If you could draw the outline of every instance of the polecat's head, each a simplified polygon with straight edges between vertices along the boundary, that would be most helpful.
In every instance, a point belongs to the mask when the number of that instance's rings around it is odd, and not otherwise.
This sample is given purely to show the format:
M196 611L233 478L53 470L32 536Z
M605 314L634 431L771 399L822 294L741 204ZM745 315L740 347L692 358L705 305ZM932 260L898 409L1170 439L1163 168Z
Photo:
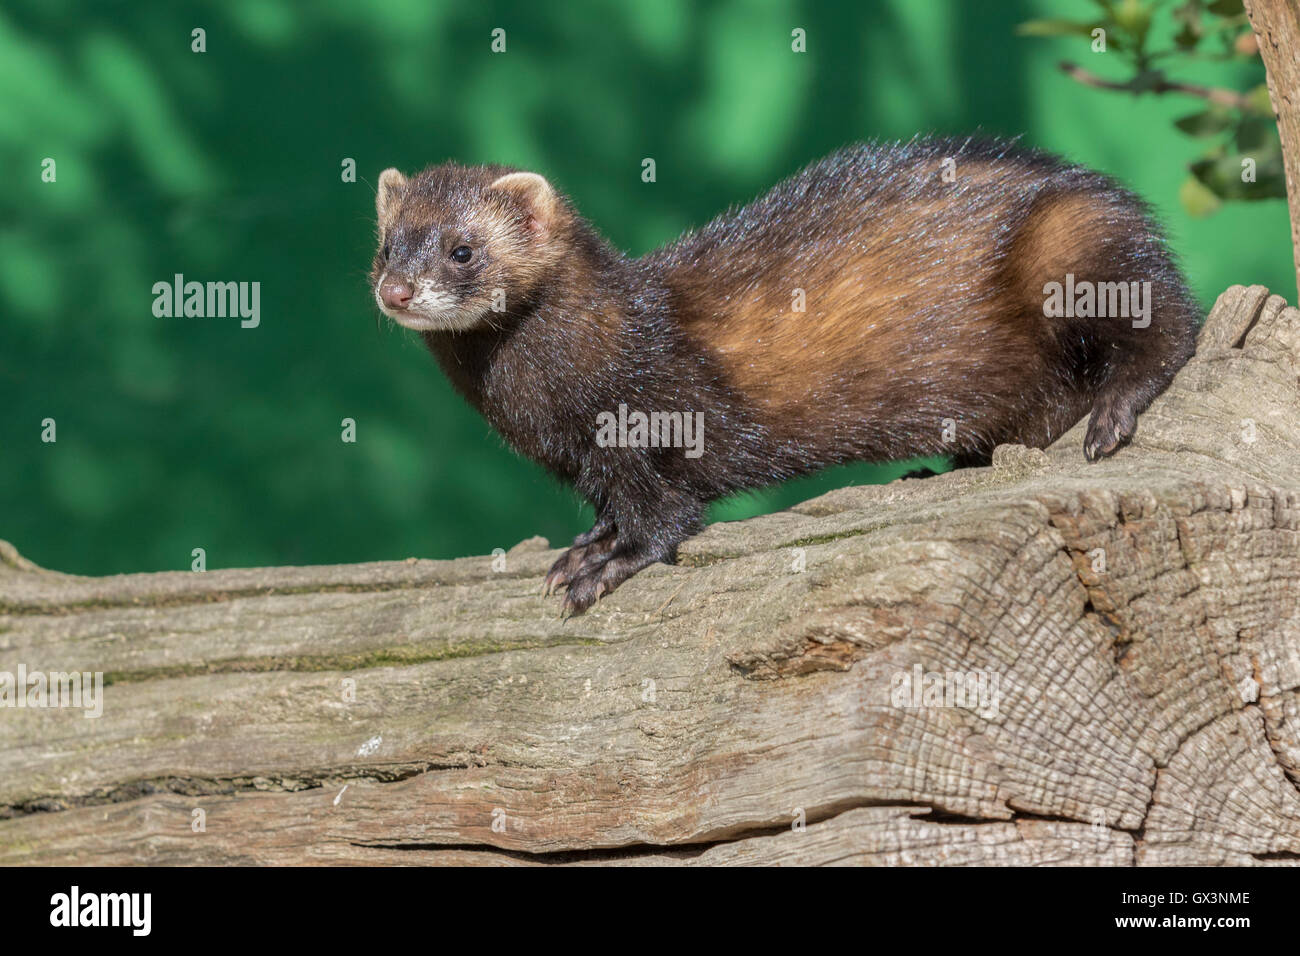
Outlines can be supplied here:
M448 163L427 169L408 179L396 169L386 169L379 178L376 200L379 242L370 277L375 298L381 310L401 325L418 330L462 331L481 326L500 325L506 315L520 312L558 257L571 214L566 204L543 176L499 166L467 167Z

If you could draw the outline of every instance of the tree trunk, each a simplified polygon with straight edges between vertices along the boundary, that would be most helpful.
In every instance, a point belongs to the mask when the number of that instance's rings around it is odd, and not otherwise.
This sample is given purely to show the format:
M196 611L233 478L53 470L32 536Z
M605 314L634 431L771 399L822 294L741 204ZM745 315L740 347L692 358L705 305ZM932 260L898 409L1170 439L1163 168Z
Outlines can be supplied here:
M533 538L494 558L84 578L40 570L0 546L0 672L103 671L102 718L67 708L0 708L0 863L907 863L1246 864L1300 859L1300 313L1258 286L1221 295L1193 360L1142 418L1134 443L1109 461L1085 463L1081 424L1046 451L1000 446L991 467L833 492L786 512L712 527L684 547L679 565L646 570L582 617L564 622L537 587L555 553Z
M1245 7L1257 38L1261 56L1266 69L1269 92L1279 131L1283 155L1298 289L1300 289L1300 0L1245 0Z

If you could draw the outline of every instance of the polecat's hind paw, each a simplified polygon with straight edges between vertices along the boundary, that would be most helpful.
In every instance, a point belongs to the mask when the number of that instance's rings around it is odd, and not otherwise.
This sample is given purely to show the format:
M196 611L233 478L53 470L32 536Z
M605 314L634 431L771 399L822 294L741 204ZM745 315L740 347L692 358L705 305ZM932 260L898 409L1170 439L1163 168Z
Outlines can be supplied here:
M1131 438L1136 428L1137 415L1130 400L1126 398L1117 399L1109 396L1101 396L1093 407L1084 443L1085 457L1092 462L1112 454Z

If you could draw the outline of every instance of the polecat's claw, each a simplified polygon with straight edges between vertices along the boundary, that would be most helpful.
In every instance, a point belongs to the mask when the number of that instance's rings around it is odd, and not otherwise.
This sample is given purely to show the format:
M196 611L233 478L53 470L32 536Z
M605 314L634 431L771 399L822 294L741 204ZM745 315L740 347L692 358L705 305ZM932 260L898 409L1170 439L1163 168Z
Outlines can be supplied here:
M1131 437L1136 428L1136 416L1128 402L1103 396L1094 406L1086 434L1084 446L1085 457L1091 462L1112 454Z
M542 590L544 596L549 596L558 592L561 588L566 587L577 569L576 563L571 551L567 551L554 564L543 581Z
M574 582L578 576L604 564L617 545L617 539L614 534L607 532L605 537L584 545L573 547L567 550L555 561L542 584L542 592L546 596L556 593L561 588L572 588ZM582 610L594 602L594 598L583 606Z
M543 581L542 589L545 596L549 596L568 584L582 563L583 549L579 548L572 548L565 551L554 563Z
M570 591L566 593L561 605L560 616L561 620L583 615L595 600L583 600Z

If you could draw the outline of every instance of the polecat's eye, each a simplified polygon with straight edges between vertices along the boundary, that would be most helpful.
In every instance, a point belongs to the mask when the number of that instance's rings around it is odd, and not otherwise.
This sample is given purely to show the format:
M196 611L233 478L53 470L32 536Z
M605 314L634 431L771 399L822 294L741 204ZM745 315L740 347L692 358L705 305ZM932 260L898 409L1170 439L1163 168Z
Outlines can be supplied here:
M457 247L451 252L450 257L455 261L459 263L467 263L472 258L473 250L468 246L462 245Z
M387 242L385 242L382 248L382 258L386 261L389 257L390 253L390 244Z

